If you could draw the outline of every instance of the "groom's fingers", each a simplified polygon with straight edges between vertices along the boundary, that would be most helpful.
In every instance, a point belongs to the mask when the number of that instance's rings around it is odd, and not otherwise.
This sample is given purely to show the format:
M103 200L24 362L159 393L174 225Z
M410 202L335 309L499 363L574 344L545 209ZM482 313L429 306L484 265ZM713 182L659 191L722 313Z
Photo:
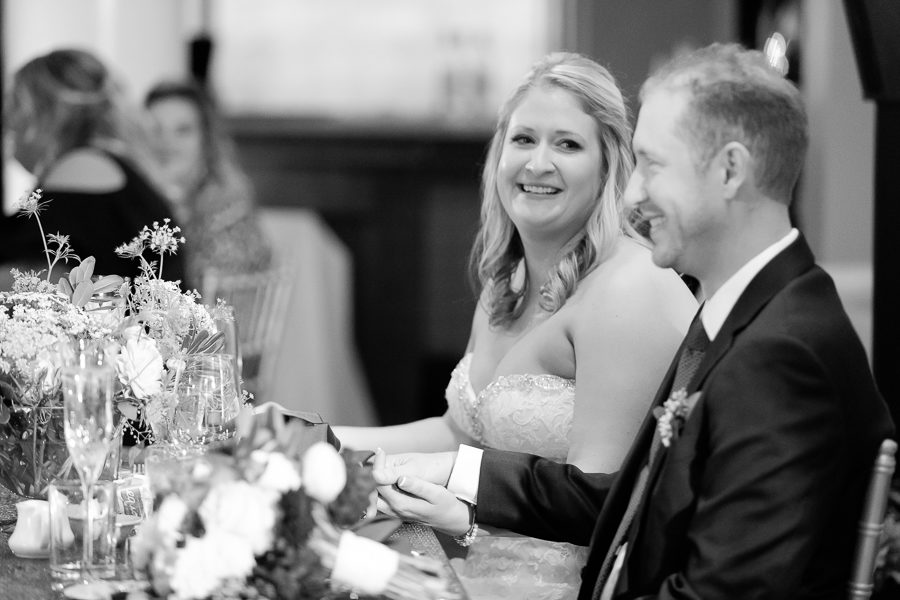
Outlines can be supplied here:
M392 508L389 504L379 497L376 502L377 511L388 515L389 516L397 518L401 518Z
M442 500L444 495L448 493L446 488L442 487L421 479L407 475L399 477L396 484L402 491L420 498L432 504L436 504Z
M398 477L395 470L387 467L387 459L386 455L382 449L378 448L375 452L373 464L372 475L377 485L391 485L395 483Z

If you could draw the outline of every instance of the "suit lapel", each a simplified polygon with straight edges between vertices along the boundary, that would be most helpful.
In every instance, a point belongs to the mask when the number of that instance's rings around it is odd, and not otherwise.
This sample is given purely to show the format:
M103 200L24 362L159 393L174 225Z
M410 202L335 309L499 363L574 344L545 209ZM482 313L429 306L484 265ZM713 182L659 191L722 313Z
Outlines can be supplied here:
M772 298L792 281L814 266L814 258L802 234L794 242L770 261L750 282L732 309L715 338L711 343L688 388L688 394L700 388L711 370L732 346L735 338L756 316Z
M731 348L737 335L748 325L773 297L793 280L814 266L814 258L802 234L795 241L772 259L750 282L727 317L722 327L707 349L697 371L686 388L688 394L702 389L705 381L712 370ZM636 516L628 536L630 550L639 541L647 502L659 478L670 449L662 446L650 468L648 482ZM674 375L674 366L680 353L680 349L654 400L654 407L662 404L669 395ZM630 556L623 568L616 591L629 589L629 573L640 561L640 557ZM656 426L656 421L651 412L642 427L641 434L645 434L644 428L649 426L651 439ZM644 447L642 439L642 457L646 457L649 443ZM643 569L636 569L639 578ZM636 459L629 454L629 460Z

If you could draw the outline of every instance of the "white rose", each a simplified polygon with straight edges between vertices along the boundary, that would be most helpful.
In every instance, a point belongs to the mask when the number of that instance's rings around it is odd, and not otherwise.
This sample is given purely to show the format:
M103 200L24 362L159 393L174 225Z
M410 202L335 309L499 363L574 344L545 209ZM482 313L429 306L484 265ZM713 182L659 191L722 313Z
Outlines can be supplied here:
M260 450L256 450L250 455L254 461L265 465L265 470L256 482L259 487L281 494L299 489L301 485L300 475L294 463L281 453L271 453Z
M399 568L399 553L380 543L370 539L358 536L349 531L344 531L341 535L337 550L331 575L333 581L368 595L376 596L382 594Z
M58 383L58 373L60 358L58 353L43 348L35 357L33 373L36 381L40 376L40 382L41 390L46 393L54 390Z
M333 501L345 487L347 474L345 465L343 460L334 447L325 442L317 442L306 451L302 458L302 469L303 487L307 494L322 503L327 504Z
M202 503L198 511L202 519L207 532L226 532L246 540L254 555L262 554L271 547L276 516L275 505L278 499L278 495L268 490L258 488L245 481L226 481L213 486Z
M232 578L242 579L251 573L255 563L254 554L245 541L238 537L221 531L210 531L202 538L189 537L184 547L180 549L172 573L170 584L177 598L189 600L206 598L215 592L225 579Z
M144 335L143 326L141 325L133 325L128 327L127 327L122 330L122 336L123 340L127 341L132 340L136 340Z
M135 567L139 570L147 569L154 573L166 574L175 558L176 545L181 536L180 528L188 512L188 507L180 498L174 495L169 495L164 498L160 506L154 514L137 528L130 544L132 561ZM163 582L166 578L160 577L156 581ZM161 588L156 591L163 593L167 591Z
M158 530L163 534L176 534L179 530L188 512L188 508L184 501L176 495L168 495L163 500L155 515L154 520Z
M163 361L154 339L146 337L128 339L122 348L116 362L119 378L122 383L130 387L136 398L145 399L160 392L162 388Z

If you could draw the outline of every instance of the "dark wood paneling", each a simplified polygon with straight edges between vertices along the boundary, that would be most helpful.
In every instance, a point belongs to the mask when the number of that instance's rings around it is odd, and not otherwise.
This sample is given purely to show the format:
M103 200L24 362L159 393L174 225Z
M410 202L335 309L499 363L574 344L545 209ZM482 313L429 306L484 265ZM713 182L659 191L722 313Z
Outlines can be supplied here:
M231 126L242 161L254 183L261 205L315 208L348 247L354 260L355 337L370 389L383 424L399 423L444 412L443 391L453 365L465 349L474 301L465 273L467 256L478 221L480 167L490 131L449 128L439 123L413 124L400 122L344 123L247 117L232 119Z

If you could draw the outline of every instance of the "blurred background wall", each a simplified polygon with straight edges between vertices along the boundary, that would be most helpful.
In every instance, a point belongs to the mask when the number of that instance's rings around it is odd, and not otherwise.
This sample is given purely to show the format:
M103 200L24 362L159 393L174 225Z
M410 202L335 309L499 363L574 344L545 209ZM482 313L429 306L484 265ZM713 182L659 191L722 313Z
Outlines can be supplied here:
M789 75L798 82L809 104L811 149L794 213L821 261L830 269L864 342L871 340L873 107L863 99L842 3L830 0L406 0L2 0L3 69L7 75L28 58L55 47L76 45L94 50L123 78L137 102L156 80L190 73L191 41L212 40L209 86L219 96L264 209L314 211L345 247L352 262L350 321L377 421L393 423L443 412L443 389L453 365L464 351L474 304L465 269L471 240L477 225L479 173L495 110L532 62L547 52L560 49L579 51L598 59L616 74L636 113L636 89L655 64L677 50L719 41L739 41L759 48L776 29L788 38ZM18 196L21 190L7 177L5 197Z

